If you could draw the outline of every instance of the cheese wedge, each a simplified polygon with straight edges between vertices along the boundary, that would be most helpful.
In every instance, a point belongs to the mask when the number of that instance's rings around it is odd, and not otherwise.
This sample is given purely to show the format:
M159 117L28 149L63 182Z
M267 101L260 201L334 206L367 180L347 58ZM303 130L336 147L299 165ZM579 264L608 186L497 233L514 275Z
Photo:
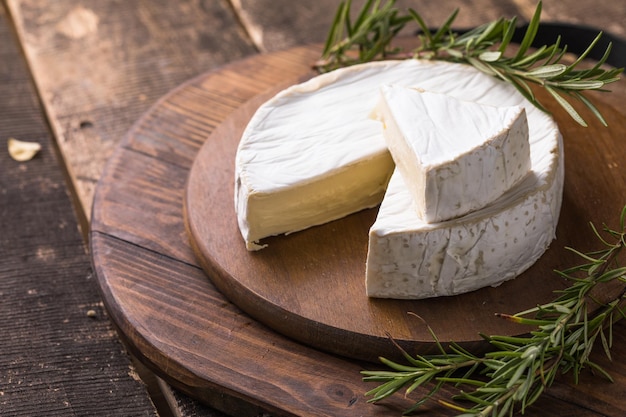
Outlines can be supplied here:
M391 179L377 218L370 230L366 274L366 291L368 296L380 298L415 299L459 294L490 286L496 286L507 280L513 279L530 267L545 251L555 236L562 199L563 175L563 156L558 150L562 145L553 146L547 141L538 147L544 147L546 154L555 156L554 170L540 169L545 159L534 167L538 169L491 205L461 218L441 223L426 223L417 216L413 199L400 173L396 170ZM561 139L557 132L553 131L554 141L560 143Z
M522 106L511 106L499 107L459 100L448 95L392 85L381 86L381 97L373 115L384 125L383 135L395 163L413 197L418 216L428 224L455 218L484 207L502 195L528 174L531 168L530 149L528 138L528 127L525 110Z

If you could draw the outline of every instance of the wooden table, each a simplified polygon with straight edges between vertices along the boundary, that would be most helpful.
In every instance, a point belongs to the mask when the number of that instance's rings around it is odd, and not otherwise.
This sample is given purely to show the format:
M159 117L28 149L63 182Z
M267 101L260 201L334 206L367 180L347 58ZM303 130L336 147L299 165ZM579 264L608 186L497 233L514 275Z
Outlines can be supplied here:
M96 283L88 271L88 258L76 236L77 224L87 240L95 188L110 157L117 151L130 128L145 112L165 101L156 101L190 79L201 80L207 73L263 52L278 51L323 40L336 6L334 1L305 2L249 1L216 2L178 1L68 1L4 0L0 9L2 50L11 76L0 79L9 99L2 102L12 124L0 124L0 138L4 141L8 137L45 142L44 152L31 162L19 164L3 159L2 167L7 173L1 190L12 190L21 200L1 201L2 207L11 207L21 221L2 231L2 257L16 262L12 268L0 270L1 278L13 276L10 271L44 270L27 261L30 253L52 271L64 271L55 283L64 288L69 301L49 299L23 282L13 284L16 304L34 306L25 311L39 311L46 317L66 317L78 334L85 331L85 324L75 324L58 304L96 311L101 325L98 336L90 338L93 351L111 352L118 342L110 330L121 321L110 323L94 292ZM216 409L234 415L254 415L268 408L275 413L285 412L299 414L296 409L282 410L261 399L262 391L253 399L249 394L261 388L238 386L215 386L213 397L204 388L201 393L182 376L142 355L142 346L122 329L121 336L129 351L151 368L169 407L158 410L164 415L205 416L219 415ZM617 382L611 385L586 373L578 385L563 377L531 411L530 415L622 416L625 412L626 370L623 365L626 324L617 324L613 370ZM101 369L117 369L115 376L89 384L80 384L58 365L64 361L53 357L55 368L40 360L48 380L65 381L64 396L53 390L48 398L74 406L74 414L82 414L77 404L88 404L93 393L86 386L111 393L102 402L123 416L154 413L142 387L124 373L127 359L117 351L116 355L98 354ZM621 2L606 1L580 5L578 1L545 0L544 20L593 25L626 38L626 9ZM524 0L508 1L478 0L462 4L458 27L470 27L502 15L530 18L535 2ZM20 398L18 372L37 376L37 371L27 370L25 358L15 353L1 364L9 377L0 380L0 390L28 405L27 397L41 388L32 382ZM14 318L23 313L13 304L2 303L1 313L15 323L11 330L29 335L36 345L57 343L57 339L46 339L39 329L30 330ZM315 407L315 387L299 390L294 379L272 381L273 387L282 385L310 407ZM53 212L43 205L31 216L24 215L31 202L18 180L32 177L29 194L38 202L51 202L50 189L65 203L52 203ZM456 5L443 6L422 5L420 11L434 25L441 22ZM224 320L236 319L262 332L268 331L224 303ZM36 231L56 221L59 226L48 234L30 232L20 224L28 224ZM622 80L610 102L622 103L626 89ZM55 337L66 329L57 322L42 327ZM341 360L325 354L317 357L327 368ZM349 395L328 380L328 395ZM157 254L151 247L155 240L133 243L140 249ZM337 375L337 381L354 384L354 376ZM366 386L351 394L361 402ZM177 242L184 238L181 230L173 229ZM78 290L89 287L89 302ZM62 258L54 249L69 246ZM73 215L66 194L71 196L76 211ZM15 341L11 353L27 343ZM208 136L215 125L197 132ZM13 247L6 236L24 243ZM68 267L67 257L74 259L78 266ZM44 346L41 354L50 354L54 349ZM192 271L199 273L192 259L188 259ZM150 157L150 153L137 152L137 158ZM154 381L150 373L142 373L146 381ZM451 415L434 409L430 415ZM35 169L44 162L50 164L42 171ZM617 108L616 116L624 116L624 108ZM122 248L127 242L123 235L118 241ZM158 257L148 261L152 266L159 263ZM304 370L294 370L292 375L300 375ZM399 6L413 3L399 0ZM390 403L402 407L402 400ZM233 110L243 102L233 102ZM61 330L49 331L56 324Z

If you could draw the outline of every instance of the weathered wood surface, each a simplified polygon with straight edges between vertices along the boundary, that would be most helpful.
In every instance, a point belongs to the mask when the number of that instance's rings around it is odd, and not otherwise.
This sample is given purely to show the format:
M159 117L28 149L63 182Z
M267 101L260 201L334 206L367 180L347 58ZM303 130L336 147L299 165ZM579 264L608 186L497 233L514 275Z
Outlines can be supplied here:
M256 52L225 1L169 1L165 0L101 1L61 1L7 0L53 129L62 151L85 213L89 213L95 184L100 176L105 162L120 139L134 121L157 99L178 84L206 70Z
M92 221L91 248L97 275L112 315L135 354L173 386L209 404L219 407L224 403L214 404L216 392L227 398L241 396L236 415L254 415L263 409L277 415L395 415L406 403L399 397L386 403L391 409L371 407L363 395L366 389L357 370L365 365L353 360L343 359L296 343L270 331L229 303L200 270L184 231L182 202L188 173L205 133L215 132L208 140L223 141L220 129L242 120L228 117L230 108L239 106L274 85L310 73L309 63L319 52L309 46L278 53L261 55L235 63L186 83L162 99L138 121L111 158L97 190ZM606 160L605 149L612 148L611 156L617 161L626 156L626 145L616 140L624 134L624 111L600 102L599 106L612 128L605 131L596 121L587 129L569 122L568 116L551 105L562 128L570 163L565 165L567 181L557 243L563 241L584 249L591 249L591 231L580 231L581 219L598 222L616 217L624 202L611 197L626 188L626 176L612 169L617 162ZM590 414L618 416L624 412L625 404L615 396L615 400L586 410ZM568 265L567 252L562 251L552 260L557 268ZM623 390L626 376L617 370L616 395ZM552 411L543 404L535 411L544 415L560 415L561 409ZM576 396L563 395L573 410L582 405ZM211 187L232 188L231 182L226 179L222 182L206 182ZM428 410L429 415L450 415L449 411L435 407ZM596 175L591 179L581 167L597 166ZM215 165L215 178L223 178L224 166ZM605 398L604 385L601 392L589 392L590 396ZM225 412L232 412L233 401L229 400ZM213 225L219 228L222 221L214 217ZM586 132L594 132L594 140L590 142ZM198 112L200 108L212 109L207 112ZM454 327L454 318L446 319Z
M63 167L58 158L53 137L47 125L23 57L2 4L0 5L0 165L0 332L3 341L0 350L0 415L59 415L66 416L102 415L115 416L153 416L157 414L144 385L139 379L109 319L101 300L70 198L67 193ZM32 161L18 162L11 159L7 151L7 139L12 138L40 143L43 149Z
M274 51L306 43L323 41L338 1L334 0L322 0L283 7L273 0L231 0L233 6L255 45L262 51ZM527 0L497 1L499 0L425 2L416 0L397 0L396 5L401 8L413 7L433 26L441 25L455 8L461 9L455 24L456 27L471 27L502 16L509 17L518 16L521 22L527 21L533 16L537 1ZM575 0L543 0L543 20L547 22L560 22L589 25L622 36L626 36L626 7L619 1L582 2ZM358 10L365 1L352 1L354 10Z
M95 185L106 161L132 123L161 96L184 81L206 71L260 51L270 51L323 40L337 2L330 0L303 2L264 0L199 1L183 0L174 2L134 0L128 2L108 0L4 0L12 16L55 137L59 145L77 197L83 209L78 212L86 231ZM520 15L526 21L534 11L535 0L480 0L451 3L399 0L398 5L414 5L434 25L441 22L455 6L462 8L457 26L472 26L501 15ZM544 20L589 24L626 37L626 10L621 1L602 1L582 3L578 0L544 0ZM179 406L188 399L180 393L172 391L176 412L192 415L203 415L200 406ZM363 0L353 1L357 8Z

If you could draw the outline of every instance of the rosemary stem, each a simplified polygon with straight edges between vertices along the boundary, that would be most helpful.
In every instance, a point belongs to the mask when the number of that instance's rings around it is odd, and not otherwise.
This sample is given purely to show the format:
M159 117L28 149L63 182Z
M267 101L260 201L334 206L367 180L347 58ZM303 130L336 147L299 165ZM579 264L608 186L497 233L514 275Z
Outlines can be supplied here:
M537 330L526 336L483 336L496 349L481 356L477 356L453 344L450 348L453 352L449 354L444 351L435 334L431 332L443 354L432 356L419 356L414 359L403 352L412 365L406 366L382 360L396 370L388 372L362 372L368 381L386 381L380 388L371 390L367 395L374 395L373 401L378 401L391 395L404 387L408 387L407 394L417 388L433 381L437 381L434 387L408 411L413 411L440 390L443 384L453 384L457 387L474 387L473 391L462 391L455 397L473 404L470 409L443 399L436 400L441 405L461 413L481 416L510 415L517 409L523 413L552 383L558 374L571 371L576 382L582 369L589 368L612 381L610 374L589 358L597 339L602 339L605 354L610 358L611 335L607 341L604 331L611 329L615 319L626 316L621 306L626 296L626 267L619 267L619 261L626 244L626 207L623 208L619 230L612 230L605 226L605 231L615 239L615 243L607 242L594 230L607 249L586 254L574 251L584 259L582 265L558 272L560 276L570 279L574 284L561 292L556 300L515 315L499 315L520 324L537 326ZM612 282L608 301L602 302L593 297L593 292L603 285ZM459 378L453 374L463 370L465 374ZM535 314L531 320L520 317ZM586 274L585 278L575 277L578 273Z
M341 3L320 60L315 64L318 71L325 72L341 67L375 60L412 58L419 59L433 59L472 65L479 70L513 84L529 102L545 112L545 108L529 90L528 82L544 87L564 110L580 125L587 126L586 122L563 96L580 101L605 125L605 120L592 103L579 92L586 90L604 90L606 85L619 80L622 69L601 70L611 50L611 45L607 46L604 56L591 71L577 71L576 67L598 42L601 33L593 40L585 52L569 66L560 63L568 47L560 47L560 38L552 45L544 45L531 51L530 46L536 36L542 7L540 0L517 52L512 56L505 56L516 26L516 18L508 19L501 18L460 35L451 30L458 11L454 11L439 29L433 33L418 13L410 8L405 15L394 6L396 0L387 0L384 4L380 1L366 1L356 22L351 22L349 10L352 2ZM392 45L396 35L410 23L414 23L421 32L419 45L406 55Z

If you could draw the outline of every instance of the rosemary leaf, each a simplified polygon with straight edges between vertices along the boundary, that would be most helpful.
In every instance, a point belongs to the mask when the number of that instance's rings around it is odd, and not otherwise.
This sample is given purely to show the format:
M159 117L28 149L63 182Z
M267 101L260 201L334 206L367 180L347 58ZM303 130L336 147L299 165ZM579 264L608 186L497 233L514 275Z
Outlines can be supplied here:
M585 105L596 117L602 124L602 125L606 127L609 125L608 124L604 118L601 113L593 103L585 96L581 93L579 92L575 92L576 98L585 104Z
M515 58L517 60L521 59L531 46L534 39L538 31L539 26L540 22L540 17L542 8L542 4L540 1L537 6L533 16L529 24L521 43Z
M499 60L503 54L499 51L486 51L479 54L478 57L481 61L488 62L495 62Z
M584 127L588 126L584 119L580 115L568 101L559 94L555 88L550 87L546 87L546 89L565 111L579 124Z
M539 67L529 71L528 75L532 77L544 78L545 79L555 77L561 75L566 70L567 66L560 64L553 64Z

